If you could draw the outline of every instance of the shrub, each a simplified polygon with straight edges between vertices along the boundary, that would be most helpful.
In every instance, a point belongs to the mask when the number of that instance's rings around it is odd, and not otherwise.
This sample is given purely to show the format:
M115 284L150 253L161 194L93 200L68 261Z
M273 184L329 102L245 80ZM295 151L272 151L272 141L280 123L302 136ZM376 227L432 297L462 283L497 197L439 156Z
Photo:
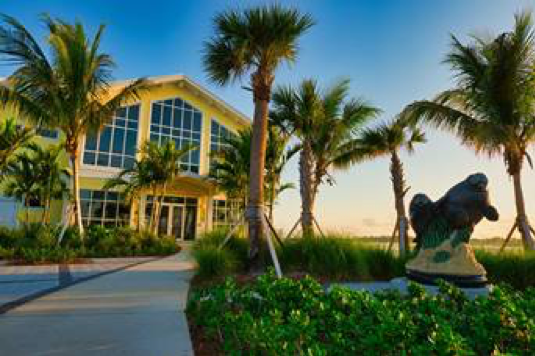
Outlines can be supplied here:
M276 279L272 272L258 278L254 283L238 286L234 280L228 278L224 283L194 292L188 304L187 313L194 339L206 341L214 344L216 350L211 354L276 355L453 355L528 354L535 349L535 290L531 289L522 294L507 288L496 287L488 297L469 300L458 289L442 283L440 295L434 296L426 294L425 290L417 285L410 285L408 295L390 291L374 294L337 287L327 293L321 284L309 277L299 280L285 278Z
M138 232L127 227L109 228L98 226L92 226L87 229L83 240L80 236L76 228L68 228L59 247L58 240L61 229L37 224L31 224L17 229L10 229L4 228L0 229L0 258L19 260L26 263L68 262L77 258L92 257L112 257L131 256L168 255L178 251L178 247L173 237L158 237L146 232Z

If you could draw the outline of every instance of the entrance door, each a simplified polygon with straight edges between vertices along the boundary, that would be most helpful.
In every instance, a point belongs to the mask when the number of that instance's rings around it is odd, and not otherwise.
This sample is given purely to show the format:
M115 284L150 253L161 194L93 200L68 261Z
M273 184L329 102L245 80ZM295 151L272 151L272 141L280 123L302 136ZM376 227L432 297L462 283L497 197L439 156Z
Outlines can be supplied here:
M182 240L184 237L184 206L176 205L173 206L172 217L172 224L171 229L172 227L171 235L175 237L178 240Z
M169 230L171 220L170 217L170 212L171 214L170 207L167 205L163 204L161 207L160 211L160 215L158 227L158 234L161 235L168 235L170 234Z

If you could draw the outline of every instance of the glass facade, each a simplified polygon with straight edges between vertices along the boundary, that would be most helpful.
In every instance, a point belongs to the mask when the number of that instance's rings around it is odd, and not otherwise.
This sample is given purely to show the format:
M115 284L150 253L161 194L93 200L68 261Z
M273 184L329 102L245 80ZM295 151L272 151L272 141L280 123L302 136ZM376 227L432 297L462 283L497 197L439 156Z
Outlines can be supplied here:
M225 140L234 135L234 133L221 124L215 119L211 119L210 148L210 154L216 153L222 148L226 146ZM211 158L210 163L210 169L214 168L213 167L213 158Z
M126 203L122 194L116 192L96 190L91 190L81 189L80 193L82 218L84 226L95 225L107 226L110 227L128 225L129 223L130 211L130 206Z
M138 134L140 105L133 105L120 108L116 113L111 122L105 126L101 131L97 133L93 132L86 135L85 146L83 161L84 165L93 165L105 167L124 168L130 168L134 165L137 148L137 140Z
M150 140L161 145L168 141L173 140L179 148L189 145L194 145L201 148L202 113L197 109L178 97L173 99L156 101L152 103L151 121L150 130ZM189 152L183 159L181 164L181 168L186 171L199 174L200 164L200 149L198 148Z
M212 208L212 225L213 229L225 227L229 227L238 222L243 212L238 200L214 200Z

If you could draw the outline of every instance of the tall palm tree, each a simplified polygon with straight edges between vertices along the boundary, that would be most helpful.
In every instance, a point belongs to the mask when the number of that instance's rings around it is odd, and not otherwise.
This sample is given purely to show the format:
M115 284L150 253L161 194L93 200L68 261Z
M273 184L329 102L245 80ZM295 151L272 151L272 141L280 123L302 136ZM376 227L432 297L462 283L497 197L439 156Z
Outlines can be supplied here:
M34 175L36 176L37 188L39 192L39 197L44 207L42 218L42 223L50 223L50 215L51 203L53 199L62 199L68 191L67 181L70 177L70 170L63 167L61 161L63 149L63 145L51 146L45 149L44 147L34 144L28 147L31 154L31 159L35 168Z
M2 174L15 151L26 146L31 140L33 136L33 131L29 128L26 127L22 128L18 127L15 118L8 118L0 122L0 179L1 181Z
M255 107L253 126L253 138L251 144L251 157L255 157L250 167L250 180L248 210L250 247L249 258L254 261L258 255L262 233L264 194L264 170L265 162L269 103L276 70L282 62L295 62L298 49L297 41L314 23L310 16L300 14L298 10L273 5L250 8L245 10L232 10L221 13L214 18L215 35L205 43L204 66L211 80L221 85L226 85L236 80L249 76Z
M373 159L377 157L390 156L390 170L395 202L395 207L397 215L394 231L392 239L397 235L399 238L399 245L400 255L405 255L409 250L409 243L408 234L409 224L405 207L404 198L409 188L406 185L404 174L403 165L399 157L399 152L402 148L406 148L409 153L414 152L414 145L420 143L426 142L424 133L419 129L409 125L405 122L399 119L388 123L381 124L373 128L364 129L360 136L358 143L353 155L349 154L344 158L349 162L358 162L364 159ZM341 160L338 164L342 164Z
M348 164L344 159L354 147L359 132L369 120L373 119L380 110L360 99L348 99L349 87L349 80L343 80L336 83L331 87L322 92L315 80L304 80L297 89L290 87L278 87L273 94L274 107L273 114L279 124L288 132L296 136L301 141L301 149L299 161L300 183L300 190L302 202L301 221L304 236L313 236L314 205L321 184L325 183L334 184L334 179L329 172L329 168L347 168Z
M124 103L136 97L145 84L144 80L138 80L113 93L110 89L111 71L115 64L110 56L98 51L105 26L100 26L94 37L89 39L80 21L72 24L45 15L42 19L49 32L47 40L49 56L22 24L12 17L1 15L3 24L0 28L0 60L15 66L15 70L9 77L6 84L0 85L0 103L13 106L21 117L38 124L43 123L50 127L61 129L65 136L65 147L70 159L72 170L73 209L75 214L75 222L83 236L83 227L81 218L79 189L80 141L88 130L99 128L111 119L115 111Z
M198 147L191 145L187 145L180 148L176 146L176 142L171 140L159 145L153 142L148 142L141 148L142 160L147 165L146 169L150 172L148 179L153 190L153 206L149 228L153 233L157 233L159 219L162 201L167 192L169 185L173 183L176 178L183 173L181 163L185 155Z
M4 189L4 193L7 197L11 197L21 202L25 208L25 223L29 224L29 209L31 200L39 199L40 191L38 186L39 180L36 174L37 168L34 160L29 155L26 151L16 155L15 159L9 162L7 169L7 175L8 179Z
M439 94L434 100L425 100L412 103L404 111L403 116L409 120L426 122L438 128L450 131L460 138L462 143L480 153L486 154L490 157L503 156L507 172L513 180L517 217L509 236L517 227L521 235L526 249L535 249L535 243L529 230L533 230L526 215L525 205L521 182L521 173L525 158L531 164L527 149L535 140L535 33L531 14L527 12L515 15L515 26L513 30L492 38L474 37L474 42L466 45L462 44L456 37L452 35L452 48L444 61L451 66L457 80L456 86Z
M121 190L125 197L131 204L140 198L140 194L147 189L155 191L157 186L159 183L159 179L156 179L155 172L152 168L148 159L146 158L140 160L136 160L131 168L127 168L123 170L116 176L108 180L103 187L106 190L116 189ZM138 212L138 218L137 225L139 231L141 228L141 212ZM156 197L156 192L152 194ZM152 226L152 222L150 222L149 226Z

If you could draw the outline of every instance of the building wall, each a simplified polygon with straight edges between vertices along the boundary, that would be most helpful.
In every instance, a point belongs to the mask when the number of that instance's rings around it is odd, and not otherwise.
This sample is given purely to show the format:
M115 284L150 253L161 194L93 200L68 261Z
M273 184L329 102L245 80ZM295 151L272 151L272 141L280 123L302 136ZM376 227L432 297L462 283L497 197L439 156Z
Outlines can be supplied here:
M152 107L153 101L175 98L180 98L202 112L202 122L199 175L190 175L186 180L178 182L169 189L169 195L192 197L198 197L197 231L203 231L210 228L211 222L211 196L216 193L213 188L208 189L208 185L201 176L205 176L209 173L210 161L210 138L211 120L215 119L231 131L237 131L245 127L249 124L247 120L223 105L216 98L209 95L202 89L187 80L180 80L152 85L149 90L142 92L138 101L129 104L140 104L137 146L138 151L144 142L149 139ZM121 169L116 168L87 165L81 163L80 182L81 189L101 190L106 181L121 171ZM53 207L51 217L53 222L60 222L65 208L62 201L53 202ZM43 145L57 144L61 142L61 135L58 141L41 138L36 138L36 142ZM40 219L42 209L30 208L31 221ZM17 215L20 221L24 220L25 212L21 204L17 204ZM135 216L143 206L143 198L139 205L135 204L130 215ZM86 140L82 140L82 156ZM68 160L65 155L64 163L68 167ZM2 114L6 116L11 114L5 110ZM138 152L137 159L141 158ZM131 224L135 219L131 218Z

